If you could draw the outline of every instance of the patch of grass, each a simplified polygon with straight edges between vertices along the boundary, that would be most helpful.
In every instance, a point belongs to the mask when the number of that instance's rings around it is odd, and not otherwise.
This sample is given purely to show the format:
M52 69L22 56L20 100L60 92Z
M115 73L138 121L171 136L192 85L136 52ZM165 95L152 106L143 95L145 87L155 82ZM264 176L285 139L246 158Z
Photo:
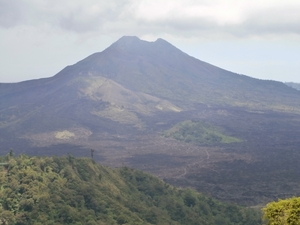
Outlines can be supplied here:
M91 112L92 114L100 117L104 117L120 123L123 124L133 124L137 127L141 128L143 125L141 121L136 114L116 105L110 105L110 106L105 109L106 110L98 111L93 111Z
M174 126L170 129L164 132L162 136L169 137L174 138L174 139L186 142L190 142L194 143L211 145L213 144L224 143L226 144L238 142L242 142L242 140L240 139L223 134L221 129L210 124L205 122L188 120L179 123Z
M75 137L75 134L67 130L63 130L65 131L57 132L55 134L55 138L65 140L67 140L71 138Z

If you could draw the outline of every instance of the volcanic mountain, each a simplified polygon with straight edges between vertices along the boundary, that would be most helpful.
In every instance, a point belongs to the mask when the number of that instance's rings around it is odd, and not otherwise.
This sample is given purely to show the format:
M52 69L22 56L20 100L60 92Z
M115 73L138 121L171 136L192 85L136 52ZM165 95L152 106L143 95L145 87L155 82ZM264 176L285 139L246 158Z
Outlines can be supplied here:
M96 149L96 159L110 165L119 166L124 164L149 171L175 184L192 186L227 200L243 199L243 203L250 204L261 202L255 198L248 201L250 190L245 188L236 196L227 195L239 181L235 180L230 184L223 185L220 180L207 182L206 176L217 168L219 174L226 173L231 169L245 165L247 177L253 168L254 162L259 164L260 160L265 157L265 149L273 149L272 154L281 154L282 146L290 151L300 145L295 133L300 126L300 92L280 82L260 80L230 72L201 61L186 54L163 39L159 39L154 42L143 41L136 37L123 37L101 52L93 54L73 65L65 68L53 77L10 84L0 84L0 142L4 153L11 147L18 153L25 152L31 154L64 154L70 152L76 155L88 155L91 148ZM296 182L292 179L285 197L295 191ZM269 157L269 163L277 163L276 158ZM263 196L267 199L273 198L269 192ZM205 186L198 178L205 179ZM266 178L271 174L265 173ZM292 174L299 173L293 170ZM199 133L204 133L200 138Z

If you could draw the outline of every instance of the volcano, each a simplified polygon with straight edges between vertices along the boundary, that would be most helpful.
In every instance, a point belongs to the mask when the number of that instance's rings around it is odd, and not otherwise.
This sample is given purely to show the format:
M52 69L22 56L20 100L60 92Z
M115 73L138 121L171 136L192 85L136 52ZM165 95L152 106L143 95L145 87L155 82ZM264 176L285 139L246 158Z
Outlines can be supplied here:
M100 53L95 53L73 65L67 67L52 77L10 84L0 83L0 140L2 153L6 153L11 147L17 153L25 153L35 155L58 155L70 153L88 157L91 149L95 149L95 159L112 166L127 165L150 172L163 178L176 185L191 186L222 199L235 201L251 205L280 196L285 197L298 191L299 183L294 177L299 177L296 161L300 156L296 150L300 145L297 134L300 128L300 92L280 82L261 80L230 72L190 56L163 39L152 42L143 41L136 37L124 36ZM293 175L284 178L288 187L277 187L271 179L274 167L283 169ZM242 176L253 178L253 185L248 187ZM269 180L270 191L261 186L264 179ZM222 178L231 171L231 184ZM218 171L217 176L213 176L212 171ZM245 171L240 176L237 171ZM263 189L263 197L258 197ZM203 137L198 135L204 131ZM280 176L286 176L279 171ZM240 191L235 189L240 186ZM209 176L214 177L212 181Z

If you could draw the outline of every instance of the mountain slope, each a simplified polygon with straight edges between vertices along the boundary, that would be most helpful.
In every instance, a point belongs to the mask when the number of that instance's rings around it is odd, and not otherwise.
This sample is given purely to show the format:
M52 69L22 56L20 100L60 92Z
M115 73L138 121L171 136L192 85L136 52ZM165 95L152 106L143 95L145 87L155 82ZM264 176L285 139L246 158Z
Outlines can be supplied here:
M101 53L96 53L81 61L74 65L69 75L72 76L82 76L88 72L94 76L103 76L112 79L117 82L132 90L143 92L163 98L179 102L182 104L202 103L215 104L227 104L231 105L266 108L279 110L283 110L284 104L288 108L298 108L299 98L299 93L287 87L283 83L272 81L264 81L236 74L219 68L189 56L167 42L161 39L154 42L150 42L142 41L135 37L123 37ZM66 76L63 73L56 76Z
M56 76L52 78L43 79L13 84L2 84L0 96L2 100L0 104L0 110L1 114L0 121L0 128L9 128L19 132L26 128L26 133L31 132L40 132L51 131L71 127L104 126L104 129L109 129L110 125L103 125L108 123L106 119L122 123L134 125L140 128L142 121L138 118L138 114L145 115L150 115L155 112L173 111L178 112L182 110L179 107L166 100L140 92L135 92L124 87L113 80L100 76L93 76L89 74L85 76L69 77L68 72L69 68L65 68L61 73L66 73L66 76Z
M1 188L0 193L0 221L11 225L18 224L90 224L187 224L207 224L212 225L221 223L225 225L230 224L256 225L260 224L260 215L252 210L233 205L225 204L190 190L177 189L147 174L127 168L113 169L96 164L92 160L85 158L78 159L71 156L61 158L55 157L48 157L40 158L23 155L16 158L7 156L0 161L8 160L7 165L1 166L0 171Z

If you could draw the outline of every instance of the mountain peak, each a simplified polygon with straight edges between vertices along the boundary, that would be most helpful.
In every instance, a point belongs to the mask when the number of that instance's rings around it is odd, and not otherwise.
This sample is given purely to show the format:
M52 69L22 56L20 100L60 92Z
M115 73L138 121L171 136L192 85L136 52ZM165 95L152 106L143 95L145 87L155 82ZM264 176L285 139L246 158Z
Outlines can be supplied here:
M126 47L132 48L134 46L140 46L143 42L147 42L145 41L144 41L135 36L123 36L110 46L112 47L123 48L128 48Z
M163 46L170 46L175 47L165 40L161 38L159 38L155 41L149 41L143 40L139 38L136 36L123 36L114 43L113 42L112 46L121 47L133 47L137 46L138 47L144 46L149 46L153 47L154 45L162 47Z
M170 43L165 40L161 38L159 38L154 42L157 43L168 43L168 44Z
M121 37L117 42L114 43L124 43L122 44L127 43L132 43L141 41L141 39L140 39L136 36L125 36Z
M150 52L154 53L155 52L159 54L160 55L164 52L168 52L168 54L171 54L182 53L181 51L171 44L165 40L161 38L159 38L155 41L150 41L142 40L139 38L135 36L123 36L109 47L107 50L120 51L124 51L128 53L130 52L133 54L139 54L143 53L148 52L147 55Z
M167 41L161 38L159 38L155 41L154 42L150 41L143 40L136 36L124 36L122 37L115 42L116 43L121 44L136 43L140 43L138 42L142 43L155 44L169 44L169 45L171 44Z

